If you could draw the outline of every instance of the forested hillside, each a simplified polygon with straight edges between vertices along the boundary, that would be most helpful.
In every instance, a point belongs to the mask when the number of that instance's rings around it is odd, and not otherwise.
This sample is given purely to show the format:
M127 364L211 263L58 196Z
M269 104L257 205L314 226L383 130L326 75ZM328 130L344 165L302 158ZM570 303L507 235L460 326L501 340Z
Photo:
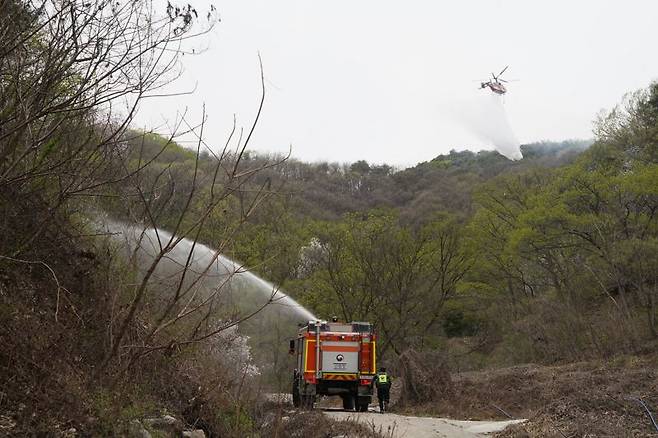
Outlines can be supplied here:
M628 97L623 104L600 119L595 127L596 143L579 155L583 144L529 146L521 163L510 163L493 153L453 153L384 178L363 163L349 169L351 178L362 175L352 186L352 199L359 200L364 190L373 193L371 204L358 204L339 219L304 222L302 226L292 213L285 232L305 236L297 271L290 271L284 286L321 314L375 320L383 335L382 352L453 345L470 352L468 367L484 363L550 362L607 356L641 349L655 338L656 250L656 218L658 179L656 163L657 86L651 88ZM261 261L266 253L297 253L275 246L261 250ZM275 262L268 275L278 272ZM250 254L242 253L242 259L249 260ZM449 342L460 337L461 344Z
M225 252L287 291L320 316L375 321L382 338L380 353L386 362L408 349L452 348L462 367L473 367L530 362L553 363L639 351L655 338L656 246L656 110L656 85L627 97L622 104L599 119L595 126L596 141L541 142L523 146L524 159L514 163L491 151L454 151L407 169L366 163L303 163L291 158L246 153L240 166L262 169L247 181L248 188L226 199L226 208L199 233L199 241L212 242L237 224L241 224ZM210 178L213 158L206 154L196 159L194 153L170 144L167 155L159 155L155 162L170 173L180 187L196 172L196 179ZM166 229L173 227L184 199L177 199L173 184L168 202L160 207L157 225ZM165 139L150 137L155 152ZM121 208L106 206L106 210L120 215Z
M514 163L494 152L453 152L404 170L362 161L353 164L305 163L289 158L248 154L242 163L264 169L248 181L251 189L226 201L236 205L199 234L200 241L212 242L229 224L245 221L225 252L283 288L321 316L375 321L382 335L381 357L391 359L408 348L454 347L467 367L535 361L550 363L636 351L653 338L655 331L655 273L653 269L656 197L654 119L656 86L632 96L596 123L596 142L537 143L523 146L524 159ZM193 154L182 149L158 160L180 168L187 159L188 174L194 167ZM266 195L256 208L251 209L253 192ZM212 157L200 158L198 168L211 167ZM166 228L172 225L165 213L157 225ZM172 200L169 212L182 202ZM180 173L178 185L187 179Z
M259 181L271 180L275 186L281 186L280 194L291 196L295 215L317 219L336 219L346 213L372 208L388 207L398 209L411 220L420 220L427 213L438 210L445 210L466 213L470 210L472 189L478 184L502 173L517 171L534 167L556 167L571 162L580 153L590 145L592 141L567 141L561 142L541 142L522 146L525 159L519 162L510 161L494 151L454 151L406 169L399 169L386 165L371 165L365 161L345 164L335 163L304 163L291 158L268 171L258 175ZM250 159L259 162L271 162L281 158L252 154Z
M454 346L460 353L469 352L466 366L526 362L552 362L606 356L639 350L655 337L656 251L656 124L658 87L634 94L600 120L595 127L596 142L583 152L585 143L527 145L524 160L514 164L491 152L454 152L398 173L361 163L343 169L343 190L330 190L333 201L342 193L352 207L335 208L338 202L321 201L342 217L320 217L311 203L318 188L299 189L304 203L292 199L269 230L264 224L254 225L250 237L284 232L286 247L263 238L236 248L236 255L242 260L265 264L258 268L322 315L374 320L382 333L382 354L400 353L406 349ZM311 182L321 178L309 175Z
M290 158L270 167L282 158L251 155L245 160L266 169L249 182L268 193L267 200L255 208L227 252L292 294L321 316L373 320L381 330L383 358L392 358L406 349L453 346L461 353L468 351L466 367L529 361L552 362L605 356L640 350L655 337L656 249L656 106L656 85L629 97L595 124L596 142L588 149L591 142L538 143L524 146L525 159L512 163L494 152L452 152L405 170L359 162L351 164L302 163ZM211 226L200 239L210 241L217 230ZM248 195L233 202L244 204Z

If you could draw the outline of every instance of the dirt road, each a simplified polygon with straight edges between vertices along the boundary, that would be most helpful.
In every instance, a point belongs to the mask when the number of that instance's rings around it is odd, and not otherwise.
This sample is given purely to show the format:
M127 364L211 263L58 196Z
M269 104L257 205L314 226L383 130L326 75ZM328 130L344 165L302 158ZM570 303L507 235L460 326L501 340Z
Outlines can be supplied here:
M494 421L465 421L442 418L405 416L391 413L380 414L376 405L372 403L368 412L360 413L352 411L346 411L338 407L339 399L321 399L318 404L317 409L323 411L329 418L339 421L348 419L363 422L374 426L377 431L381 431L385 436L393 438L484 438L489 434L504 430L508 426L526 421L524 420ZM291 394L268 394L268 399L279 402L291 403Z
M365 413L348 412L338 409L324 409L326 415L335 420L343 420L350 419L375 425L375 429L395 438L411 437L418 438L435 438L439 437L452 438L480 438L485 437L490 433L501 431L510 425L525 421L523 420L497 421L463 421L438 418L404 416L390 413L384 414L372 411Z

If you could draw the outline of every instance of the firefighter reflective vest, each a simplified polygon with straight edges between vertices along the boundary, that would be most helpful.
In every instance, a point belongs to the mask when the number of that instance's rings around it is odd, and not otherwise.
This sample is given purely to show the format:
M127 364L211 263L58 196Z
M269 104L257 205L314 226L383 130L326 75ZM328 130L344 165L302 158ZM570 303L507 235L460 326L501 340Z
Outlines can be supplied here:
M379 374L378 377L378 383L379 385L383 385L388 384L388 375L386 374Z

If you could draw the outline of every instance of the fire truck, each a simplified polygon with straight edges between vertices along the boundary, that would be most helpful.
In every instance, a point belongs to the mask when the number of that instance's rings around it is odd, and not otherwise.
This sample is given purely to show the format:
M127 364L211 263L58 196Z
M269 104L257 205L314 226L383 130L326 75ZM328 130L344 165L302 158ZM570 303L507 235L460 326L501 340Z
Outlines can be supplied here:
M331 322L321 321L311 321L299 329L297 338L290 341L290 354L296 355L296 368L293 375L292 395L294 407L312 408L318 395L341 396L344 409L365 412L372 399L374 378L376 373L376 337L371 323L363 322L340 323L335 320Z

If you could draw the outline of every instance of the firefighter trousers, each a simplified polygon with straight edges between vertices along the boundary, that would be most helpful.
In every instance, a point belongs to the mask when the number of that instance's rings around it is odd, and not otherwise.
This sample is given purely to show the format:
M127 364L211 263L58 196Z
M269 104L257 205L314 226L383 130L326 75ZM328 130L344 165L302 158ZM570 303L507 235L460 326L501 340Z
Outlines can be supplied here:
M387 385L383 385L378 387L377 388L377 393L378 403L379 401L380 412L384 412L389 402L390 392L390 387Z

